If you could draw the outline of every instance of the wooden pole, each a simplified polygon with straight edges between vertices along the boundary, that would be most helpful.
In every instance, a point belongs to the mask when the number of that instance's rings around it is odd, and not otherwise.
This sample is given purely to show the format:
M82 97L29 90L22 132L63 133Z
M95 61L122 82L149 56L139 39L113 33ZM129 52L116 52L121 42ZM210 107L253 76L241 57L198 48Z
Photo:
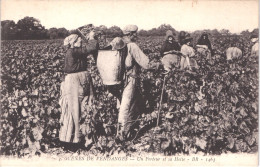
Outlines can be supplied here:
M157 118L157 127L159 124L160 114L162 102L164 89L165 88L166 76L165 74L164 76L163 85L161 94L159 106Z
M77 30L80 34L83 39L87 42L88 40L81 31L82 30L78 29Z

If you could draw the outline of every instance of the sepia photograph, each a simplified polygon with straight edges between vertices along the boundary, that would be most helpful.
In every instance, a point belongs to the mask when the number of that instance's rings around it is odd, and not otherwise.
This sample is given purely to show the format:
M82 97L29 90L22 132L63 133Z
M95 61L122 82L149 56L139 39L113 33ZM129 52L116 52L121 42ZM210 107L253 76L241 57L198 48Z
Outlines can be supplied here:
M0 100L0 166L6 167L21 166L175 166L258 166L259 131L259 93L259 0L253 0L99 0L0 0L1 7Z

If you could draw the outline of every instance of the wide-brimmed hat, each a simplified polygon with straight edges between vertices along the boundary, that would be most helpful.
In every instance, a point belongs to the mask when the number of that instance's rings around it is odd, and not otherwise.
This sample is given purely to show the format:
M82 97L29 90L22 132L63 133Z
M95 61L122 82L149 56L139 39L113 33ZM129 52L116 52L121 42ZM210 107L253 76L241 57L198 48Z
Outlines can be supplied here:
M184 39L182 40L185 44L186 43L193 40L193 38L189 35L191 34L186 34Z
M138 27L135 25L127 25L125 28L124 26L123 33L124 34L126 35L131 33L132 32L137 32L138 31Z
M112 50L118 50L123 49L126 45L126 44L123 40L122 38L118 37L114 38L110 43L111 47L112 45Z

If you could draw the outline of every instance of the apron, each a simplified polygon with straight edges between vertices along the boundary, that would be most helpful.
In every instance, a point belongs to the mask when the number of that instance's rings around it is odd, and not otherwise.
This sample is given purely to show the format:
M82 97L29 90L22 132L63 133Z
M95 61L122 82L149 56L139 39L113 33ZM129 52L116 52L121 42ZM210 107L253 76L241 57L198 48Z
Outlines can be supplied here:
M60 125L61 125L60 129L59 136L60 141L67 142L71 142L76 143L80 142L79 123L80 118L83 105L82 103L84 98L92 99L89 97L94 95L90 93L93 91L93 87L92 80L89 73L85 71L84 71L82 72L67 74L64 81L61 84L61 96L59 102L61 109Z

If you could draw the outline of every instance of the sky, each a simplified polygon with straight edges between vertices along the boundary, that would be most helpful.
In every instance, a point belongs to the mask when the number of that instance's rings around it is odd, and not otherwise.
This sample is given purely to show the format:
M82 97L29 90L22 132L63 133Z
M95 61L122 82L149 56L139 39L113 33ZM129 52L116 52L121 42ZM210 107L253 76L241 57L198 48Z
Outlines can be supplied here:
M69 30L91 23L97 26L102 25L109 27L115 25L121 28L129 24L136 24L141 29L147 30L152 28L156 28L163 24L169 24L178 31L190 31L208 29L226 29L235 34L247 29L250 31L258 27L258 0L202 0L156 0L143 0L139 1L135 0L82 0L1 0L1 20L13 20L16 22L26 16L34 17L40 20L42 25L46 28L54 27L59 28L64 27Z

